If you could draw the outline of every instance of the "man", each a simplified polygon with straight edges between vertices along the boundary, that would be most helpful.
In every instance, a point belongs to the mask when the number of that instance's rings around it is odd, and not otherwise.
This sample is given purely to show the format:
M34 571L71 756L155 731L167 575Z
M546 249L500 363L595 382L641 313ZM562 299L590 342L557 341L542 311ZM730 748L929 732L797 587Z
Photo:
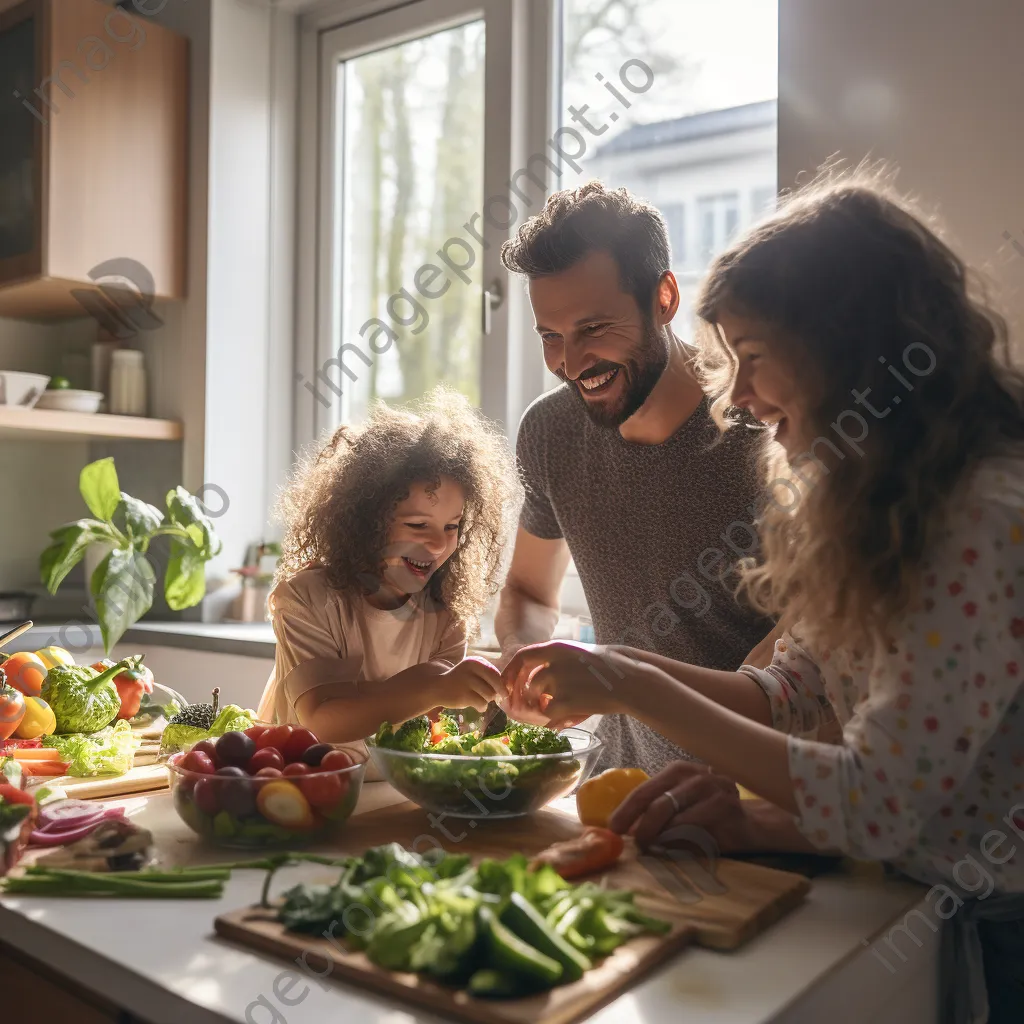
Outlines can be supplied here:
M680 306L665 225L657 210L626 191L593 183L557 193L502 248L502 260L509 271L525 276L547 367L565 383L534 402L523 416L516 445L528 489L509 574L494 623L504 663L522 646L550 640L558 618L560 586L571 556L580 575L599 644L624 644L672 659L719 669L735 669L772 628L772 622L736 602L732 570L738 558L756 552L755 521L763 499L759 463L764 437L754 430L718 431L693 366L694 351L675 336L669 327ZM606 745L597 767L634 766L653 774L686 754L643 723L619 714L602 719L596 732Z

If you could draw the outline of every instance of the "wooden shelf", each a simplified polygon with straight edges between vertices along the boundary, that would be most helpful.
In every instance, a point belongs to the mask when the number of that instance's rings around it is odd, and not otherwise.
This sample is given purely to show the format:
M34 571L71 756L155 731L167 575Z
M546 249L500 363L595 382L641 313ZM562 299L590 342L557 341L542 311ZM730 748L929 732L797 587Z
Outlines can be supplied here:
M0 440L57 440L114 438L169 441L182 439L183 434L181 423L177 421L97 413L93 414L0 406Z

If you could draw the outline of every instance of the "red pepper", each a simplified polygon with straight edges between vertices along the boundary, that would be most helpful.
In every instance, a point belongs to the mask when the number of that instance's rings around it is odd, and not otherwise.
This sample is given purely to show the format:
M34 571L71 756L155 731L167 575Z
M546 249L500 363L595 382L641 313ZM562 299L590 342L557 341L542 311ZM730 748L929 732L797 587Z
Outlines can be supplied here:
M0 669L0 741L4 741L13 734L20 724L25 714L25 706L24 697L21 692L6 684L4 673Z
M0 784L0 800L13 804L21 804L30 806L34 806L35 802L34 796L26 791L9 784Z
M113 680L121 702L121 706L116 719L130 719L138 713L143 695L153 693L154 677L152 671L141 663L140 655L137 665L118 674ZM90 666L100 673L114 665L108 658L94 664Z

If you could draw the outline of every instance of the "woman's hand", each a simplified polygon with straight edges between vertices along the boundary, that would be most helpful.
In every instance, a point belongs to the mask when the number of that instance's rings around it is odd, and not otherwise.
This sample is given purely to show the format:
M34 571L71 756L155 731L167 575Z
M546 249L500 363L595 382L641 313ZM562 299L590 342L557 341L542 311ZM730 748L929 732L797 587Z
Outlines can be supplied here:
M744 851L755 848L755 828L748 816L735 784L727 778L713 773L707 765L698 762L676 761L636 788L611 815L608 828L620 833L632 832L639 847L644 848L656 842L661 835L671 828L684 825L704 829L723 853Z
M637 677L649 668L629 658L612 648L560 641L521 648L513 657L502 672L508 695L504 708L511 718L524 721L545 722L555 729L576 723L594 714L605 714L619 712L625 703L623 689L636 684Z
M472 707L483 713L490 701L500 702L506 697L506 689L498 669L489 660L476 656L469 656L447 671L434 678L433 698L438 705L450 708Z

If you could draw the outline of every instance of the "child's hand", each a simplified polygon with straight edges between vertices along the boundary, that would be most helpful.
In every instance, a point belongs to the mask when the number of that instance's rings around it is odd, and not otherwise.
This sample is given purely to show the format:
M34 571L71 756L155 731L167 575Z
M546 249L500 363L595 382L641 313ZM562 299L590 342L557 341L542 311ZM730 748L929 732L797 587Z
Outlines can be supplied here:
M485 710L489 702L505 698L505 687L498 669L486 659L474 656L470 656L436 679L436 697L439 704L451 708L472 707L481 712Z
M535 721L545 715L551 728L559 728L578 723L591 715L614 713L629 709L622 706L637 667L630 659L608 647L599 647L571 642L557 641L526 647L517 652L504 669L503 680L506 690L506 713L517 720Z

